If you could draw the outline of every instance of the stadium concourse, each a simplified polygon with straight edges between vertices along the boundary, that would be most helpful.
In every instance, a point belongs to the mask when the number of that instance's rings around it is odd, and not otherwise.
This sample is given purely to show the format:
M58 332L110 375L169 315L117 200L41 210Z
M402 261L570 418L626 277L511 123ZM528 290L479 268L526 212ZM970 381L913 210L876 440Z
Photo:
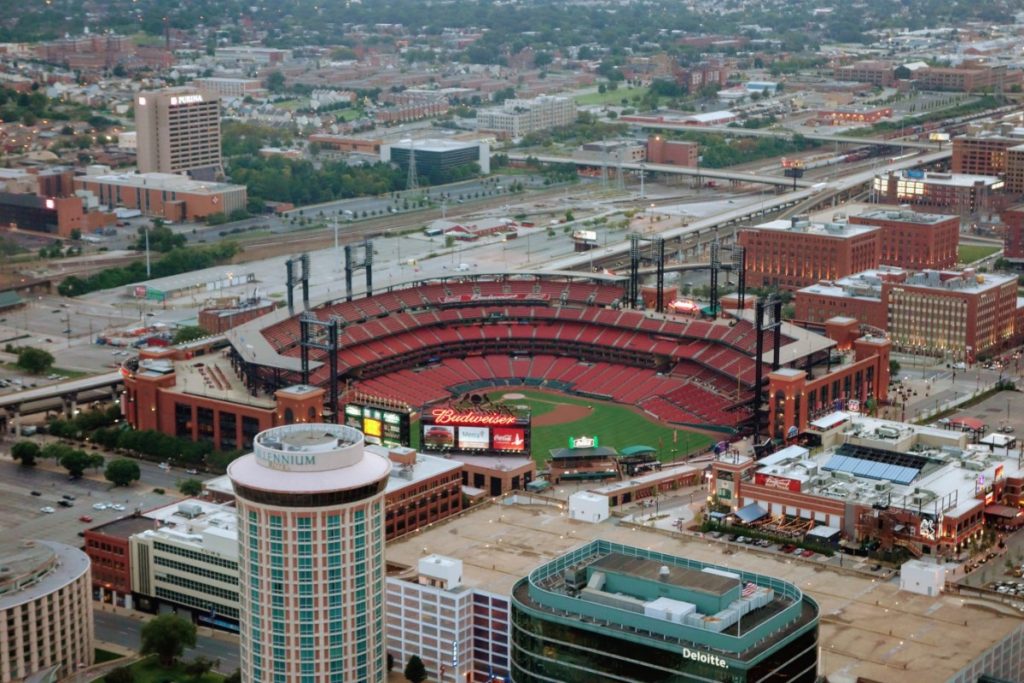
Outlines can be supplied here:
M302 382L300 317L339 323L337 370L341 388L408 404L416 408L489 386L533 386L634 405L662 420L682 425L739 429L751 418L750 402L755 374L756 333L749 319L711 321L621 308L624 295L622 278L596 274L517 273L463 276L414 283L350 301L327 301L299 313L281 309L229 331L233 362L250 390L268 393ZM786 324L782 338L784 357L789 364L829 346L829 341ZM309 384L324 387L329 383L329 365L325 350L311 350ZM769 334L765 341L766 351L773 345ZM808 343L810 336L823 343Z

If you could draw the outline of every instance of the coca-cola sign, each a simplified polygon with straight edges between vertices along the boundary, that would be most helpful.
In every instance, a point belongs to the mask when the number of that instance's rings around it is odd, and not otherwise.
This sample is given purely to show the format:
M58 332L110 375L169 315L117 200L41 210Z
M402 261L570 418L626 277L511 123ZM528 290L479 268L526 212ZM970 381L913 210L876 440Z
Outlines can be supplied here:
M798 492L801 490L801 483L799 480L762 473L755 473L755 484L762 487L768 488Z

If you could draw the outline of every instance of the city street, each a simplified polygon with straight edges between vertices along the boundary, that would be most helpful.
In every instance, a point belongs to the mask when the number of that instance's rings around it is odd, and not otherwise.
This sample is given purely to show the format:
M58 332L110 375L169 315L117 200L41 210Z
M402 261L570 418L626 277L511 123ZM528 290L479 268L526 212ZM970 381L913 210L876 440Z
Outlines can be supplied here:
M108 611L110 605L95 605L94 612L95 637L98 641L111 642L136 651L141 647L141 628L151 616L140 612L124 613L121 609L118 614ZM196 647L186 650L184 659L190 659L201 655L220 662L215 668L222 673L231 673L239 666L240 656L237 637L227 633L217 632L216 636L211 636L208 628L200 627L197 631Z

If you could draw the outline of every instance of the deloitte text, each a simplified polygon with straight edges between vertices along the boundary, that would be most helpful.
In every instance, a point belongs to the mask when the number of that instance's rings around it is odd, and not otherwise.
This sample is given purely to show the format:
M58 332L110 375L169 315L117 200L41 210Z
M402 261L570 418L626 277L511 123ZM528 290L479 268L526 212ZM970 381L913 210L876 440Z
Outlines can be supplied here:
M709 664L723 668L728 668L728 663L721 657L703 652L694 651L684 647L682 651L683 656L694 661L702 663Z

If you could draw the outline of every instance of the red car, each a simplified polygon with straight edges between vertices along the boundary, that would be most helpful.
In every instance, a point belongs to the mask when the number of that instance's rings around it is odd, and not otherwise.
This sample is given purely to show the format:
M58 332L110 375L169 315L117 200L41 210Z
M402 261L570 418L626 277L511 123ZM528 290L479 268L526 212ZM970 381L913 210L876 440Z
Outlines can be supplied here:
M787 554L791 553L796 547L791 544L786 544L780 547L780 552Z
M801 554L804 558L808 558L812 557L816 554L814 550L806 549L808 550L804 550Z
M93 521L92 517L88 515L83 515L78 518L82 522L88 523Z

